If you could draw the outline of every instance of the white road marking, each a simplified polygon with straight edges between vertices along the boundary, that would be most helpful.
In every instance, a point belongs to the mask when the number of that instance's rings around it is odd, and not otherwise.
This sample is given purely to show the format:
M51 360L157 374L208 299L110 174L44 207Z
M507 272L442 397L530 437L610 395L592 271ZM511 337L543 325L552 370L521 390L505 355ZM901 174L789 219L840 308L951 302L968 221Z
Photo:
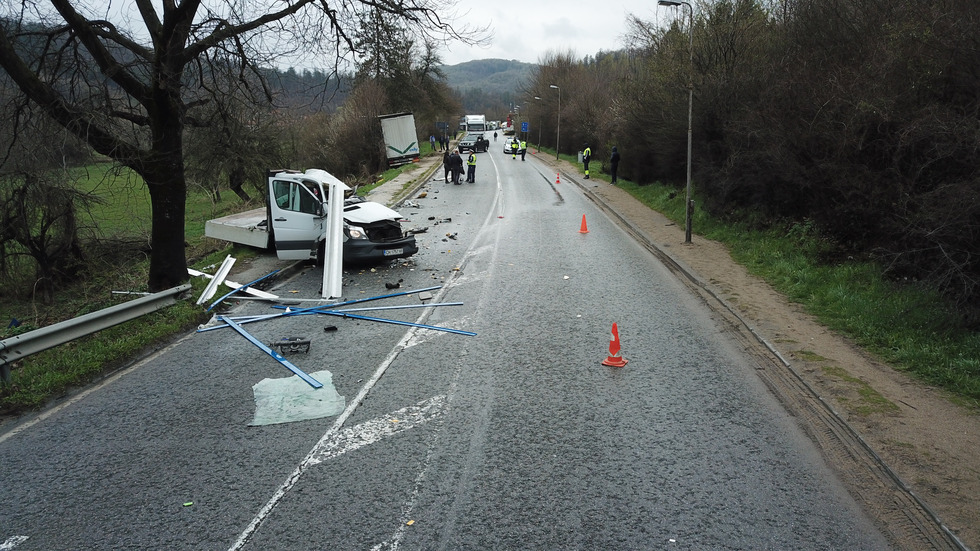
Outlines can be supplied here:
M240 551L249 539L285 496L298 482L307 468L319 462L315 459L320 456L324 446L334 441L336 435L349 417L363 401L369 392L401 352L407 348L408 344L420 328L410 327L400 341L396 344L363 387L356 397L352 399L345 410L283 483L274 493L267 503L262 507L228 551ZM441 302L443 297L453 285L459 272L455 272L434 298L434 302ZM425 321L432 309L426 309L416 322L421 323Z
M372 547L370 551L397 551L400 547L410 523L414 523L413 514L418 500L422 491L440 435L438 429L433 432L432 441L428 447L427 455L421 464L413 485L413 489L410 496L403 505L401 514L397 528L390 538ZM456 367L451 378L446 403L442 411L443 415L448 415L451 408L452 396L456 395L456 389L465 361L460 361ZM489 266L496 266L496 256L500 249L498 242L489 248L492 258ZM490 228L490 216L487 217L482 228L474 242L480 242L484 230ZM470 257L484 249L474 249L469 251L462 264L464 265L468 262ZM495 203L502 203L502 196L498 177L498 192L495 198ZM488 298L485 294L479 303L481 304ZM493 207L490 211L491 216L495 209Z
M317 447L316 452L309 460L309 465L314 465L343 454L374 443L399 432L420 426L440 415L446 402L446 396L437 396L421 402L415 406L407 407L384 416L332 434L330 438L325 441L321 441Z
M13 536L10 537L0 545L0 551L8 551L12 550L22 543L28 540L30 538L27 536Z
M263 522L267 519L287 493L297 484L307 468L322 461L320 457L326 446L335 441L338 433L345 423L401 352L407 348L421 328L411 327L393 348L348 406L286 480L276 491L266 504L262 507L228 551L240 551ZM441 302L450 289L458 285L462 269L473 255L479 241L479 236L464 254L458 270L454 271L433 299L435 303ZM501 186L498 178L497 192L482 228L488 228L494 212L503 212L501 197ZM427 307L415 322L422 325L429 316L433 309ZM407 512L414 508L417 490L408 504ZM425 478L426 465L419 474L417 485ZM402 534L397 532L393 544L397 548Z

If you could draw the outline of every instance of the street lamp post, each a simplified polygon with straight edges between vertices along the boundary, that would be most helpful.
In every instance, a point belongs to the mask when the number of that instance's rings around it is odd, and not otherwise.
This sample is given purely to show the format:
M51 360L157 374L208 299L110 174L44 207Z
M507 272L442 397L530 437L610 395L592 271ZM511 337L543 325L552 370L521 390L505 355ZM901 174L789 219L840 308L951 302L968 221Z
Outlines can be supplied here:
M685 243L691 243L692 225L692 216L693 206L691 200L691 175L692 141L693 99L693 8L691 4L685 1L663 0L659 0L658 4L662 6L678 6L683 5L687 7L689 11L689 52L690 60L688 90L689 88L689 104L687 158L686 214L685 223Z
M540 113L538 113L539 117L539 121L538 125L539 131L539 140L538 138L536 153L539 152L540 148L541 138L541 117ZM534 99L540 101L542 98L538 96L534 96Z
M560 140L560 128L561 106L561 90L559 86L551 84L549 88L557 89L559 97L558 104L558 112L556 134L556 160L559 160L560 148L559 150Z

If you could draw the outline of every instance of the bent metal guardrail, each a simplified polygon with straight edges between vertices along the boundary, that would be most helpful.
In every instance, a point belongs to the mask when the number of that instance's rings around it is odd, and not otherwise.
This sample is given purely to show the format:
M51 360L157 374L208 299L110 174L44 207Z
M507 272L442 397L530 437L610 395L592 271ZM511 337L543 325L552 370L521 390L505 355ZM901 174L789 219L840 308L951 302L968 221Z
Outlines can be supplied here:
M176 287L45 327L0 341L0 379L5 384L10 384L10 364L29 355L63 344L80 337L102 330L174 304L177 296L191 289L190 283Z

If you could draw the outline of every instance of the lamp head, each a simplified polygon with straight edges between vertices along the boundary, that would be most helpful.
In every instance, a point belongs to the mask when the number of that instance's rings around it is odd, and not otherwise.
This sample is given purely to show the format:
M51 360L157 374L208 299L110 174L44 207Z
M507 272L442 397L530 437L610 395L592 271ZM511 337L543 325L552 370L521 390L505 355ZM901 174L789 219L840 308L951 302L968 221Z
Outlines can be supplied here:
M678 6L682 5L682 3L677 1L667 0L659 0L657 5L666 6Z
M555 85L552 84L551 86L550 84L550 88L559 89L559 87Z

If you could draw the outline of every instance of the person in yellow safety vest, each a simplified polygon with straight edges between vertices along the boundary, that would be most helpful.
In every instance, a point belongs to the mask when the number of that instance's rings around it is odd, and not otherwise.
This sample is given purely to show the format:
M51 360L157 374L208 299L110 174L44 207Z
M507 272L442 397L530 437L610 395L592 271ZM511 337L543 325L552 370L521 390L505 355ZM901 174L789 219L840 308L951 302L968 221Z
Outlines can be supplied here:
M476 159L475 151L471 151L468 157L467 162L468 167L467 172L467 183L475 183L475 179Z
M590 179L589 170L589 164L591 156L591 150L587 142L584 145L583 157L583 161L585 174L585 179Z
M512 159L516 160L516 156L518 151L519 146L519 142L517 138L515 138L517 137L513 138L511 143L512 155Z
M523 161L525 161L525 157L527 148L526 140L522 140L521 142L520 149L522 160Z

